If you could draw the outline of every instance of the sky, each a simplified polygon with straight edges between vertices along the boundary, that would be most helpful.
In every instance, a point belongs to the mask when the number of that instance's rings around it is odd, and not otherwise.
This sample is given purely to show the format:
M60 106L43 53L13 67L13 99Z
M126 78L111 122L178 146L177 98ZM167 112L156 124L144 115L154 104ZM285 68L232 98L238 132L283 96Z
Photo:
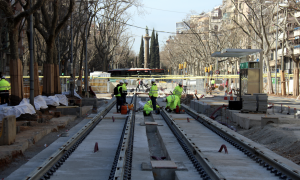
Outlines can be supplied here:
M152 32L153 27L157 31L176 32L176 22L180 22L188 17L187 16L200 14L202 12L210 12L213 8L222 4L222 0L140 0L141 4L143 4L143 8L136 9L136 7L132 7L128 10L131 15L131 19L126 23L128 24L144 28L148 25L149 32L150 37ZM132 49L138 56L140 47L142 35L145 35L145 29L128 26L127 32L131 34L134 39L134 43ZM174 34L158 32L159 42L160 48L164 45L169 36Z

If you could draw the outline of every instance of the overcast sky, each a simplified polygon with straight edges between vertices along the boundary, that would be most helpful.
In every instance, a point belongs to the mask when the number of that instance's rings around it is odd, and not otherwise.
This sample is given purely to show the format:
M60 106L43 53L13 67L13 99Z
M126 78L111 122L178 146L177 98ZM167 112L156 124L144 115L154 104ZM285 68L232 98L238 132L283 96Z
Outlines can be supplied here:
M128 10L132 15L132 17L128 24L144 28L148 25L149 31L149 35L151 36L152 31L153 27L156 31L176 32L176 22L180 22L188 17L188 15L195 14L199 14L204 11L205 12L211 11L215 7L221 5L222 0L140 0L145 7L139 11L145 12L142 15L138 13L137 8L132 8ZM132 50L138 55L141 41L141 36L145 34L145 29L141 29L134 27L128 26L128 30L134 37L135 39ZM173 34L158 32L160 46L162 47L167 39L167 37Z

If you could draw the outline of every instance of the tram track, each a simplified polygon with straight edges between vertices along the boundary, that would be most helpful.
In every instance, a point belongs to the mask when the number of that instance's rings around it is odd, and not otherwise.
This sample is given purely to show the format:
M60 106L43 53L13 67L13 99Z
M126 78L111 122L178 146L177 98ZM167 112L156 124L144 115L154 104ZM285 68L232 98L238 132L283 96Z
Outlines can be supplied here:
M188 174L195 179L215 180L219 179L223 180L228 179L280 179L293 180L300 179L299 169L283 160L284 158L271 154L266 150L235 132L202 114L199 114L185 105L181 105L187 114L178 115L169 113L163 109L160 115L151 115L151 117L143 117L142 113L138 111L137 118L137 122L135 122L136 112L137 96L134 94L130 102L134 104L134 109L129 111L127 115L116 115L112 109L116 103L115 97L109 101L107 105L73 136L31 173L25 178L26 180L37 179L94 179L96 176L100 179L117 180L131 180L141 179L138 175L139 173L147 174L148 178L156 180L165 179L171 180L175 179L182 180ZM141 161L142 159L144 166L150 160L150 164L156 161L159 163L165 161L184 164L178 169L159 169L150 166L147 170L139 169ZM134 145L134 136L147 137L150 154L145 150L145 146ZM88 150L95 141L100 143L101 147L98 153L92 152ZM220 145L228 147L229 154L218 153ZM166 172L171 172L167 178L163 174ZM94 164L87 167L83 164ZM185 166L187 170L179 169ZM138 151L137 155L132 153ZM153 175L148 173L149 169ZM176 152L172 151L176 148Z
M197 121L202 124L224 140L224 141L228 143L240 151L249 158L256 163L262 168L274 175L274 179L285 179L292 180L300 179L300 176L298 171L281 162L279 160L272 157L266 153L245 140L238 138L241 137L237 135L237 133L221 125L204 115L196 113L196 112L185 105L182 106L186 113L192 117ZM192 151L197 152L201 151L190 138L188 138L183 129L173 120L169 116L169 121L173 123L173 126L177 128L177 131L181 132L182 136L189 142L190 147ZM208 175L213 179L223 179L215 177L214 171L208 171ZM204 163L204 169L206 170L211 168Z
M116 99L114 98L109 101L106 107L100 112L96 115L83 127L72 137L65 143L55 152L25 178L23 179L30 180L36 180L38 179L43 180L50 179L61 166L66 162L73 152L75 152L77 148L93 130L105 117L108 112L112 109L116 103ZM120 140L121 149L118 154L116 154L117 163L118 166L113 165L116 163L113 163L112 167L118 167L114 172L115 172L113 177L118 176L118 177L123 176L125 171L120 169L121 164L120 159L121 159L126 167L130 166L126 160L126 156L128 155L127 146L130 143L132 143L132 139L131 141L122 142L122 144ZM134 120L133 112L131 110L128 115L124 124L123 132L121 138L122 139L130 139L132 135L131 127L131 121ZM135 102L136 96L134 95L130 101ZM123 154L120 152L126 152Z

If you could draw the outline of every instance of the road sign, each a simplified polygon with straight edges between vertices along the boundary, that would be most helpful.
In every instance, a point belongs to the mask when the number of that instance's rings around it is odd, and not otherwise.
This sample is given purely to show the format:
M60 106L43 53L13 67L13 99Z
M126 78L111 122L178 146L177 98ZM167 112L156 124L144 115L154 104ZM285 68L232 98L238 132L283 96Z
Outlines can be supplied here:
M218 70L216 70L215 74L220 74L220 71Z

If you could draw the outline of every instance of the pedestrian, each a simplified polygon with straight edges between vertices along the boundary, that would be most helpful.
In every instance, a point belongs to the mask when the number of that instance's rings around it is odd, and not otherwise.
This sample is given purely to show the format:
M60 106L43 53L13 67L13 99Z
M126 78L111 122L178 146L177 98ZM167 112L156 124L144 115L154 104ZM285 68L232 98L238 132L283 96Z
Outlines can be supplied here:
M147 100L149 101L144 105L143 110L144 117L145 116L149 116L150 114L153 110L153 105L151 100ZM156 107L157 109L160 108L157 104Z
M121 96L122 94L123 103L126 104L127 104L126 99L127 94L127 90L128 80L125 80L122 86L122 92Z
M139 83L140 83L139 79L137 79L136 84L136 93L138 88L140 91Z
M5 76L2 76L0 83L0 90L1 104L3 104L7 103L8 106L9 103L9 91L11 88L10 84L7 80L6 82Z
M123 104L123 99L121 95L122 93L122 88L123 82L121 79L120 82L117 86L118 92L118 93L119 94L115 95L117 99L116 110L117 108L117 113L120 113L121 111L121 107L124 103ZM117 107L120 106L120 108Z
M168 102L167 103L165 110L169 110L169 112L171 112L175 110L178 105L179 98L175 95L169 95L168 97L163 99L164 102Z
M181 95L183 90L182 83L183 85L182 81L180 81L178 87L177 85L173 91L173 95L177 96L179 98L178 105L180 109L180 103Z
M231 89L230 87L231 91L235 91L235 87L233 81L231 81Z
M144 91L143 83L143 79L141 79L139 83L140 86L138 87L142 87Z
M158 96L158 90L157 86L155 82L155 79L152 79L151 81L152 85L149 92L149 96L151 99L153 106L153 110L156 111L156 100Z

